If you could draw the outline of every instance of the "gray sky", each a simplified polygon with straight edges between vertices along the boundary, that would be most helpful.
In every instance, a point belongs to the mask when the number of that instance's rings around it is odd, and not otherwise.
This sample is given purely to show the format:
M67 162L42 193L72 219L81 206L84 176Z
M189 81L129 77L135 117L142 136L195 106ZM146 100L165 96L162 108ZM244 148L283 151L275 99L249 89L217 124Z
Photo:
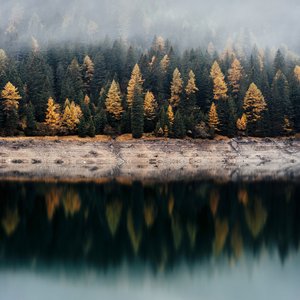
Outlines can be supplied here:
M113 38L121 36L127 38L141 37L147 40L152 39L155 34L178 41L184 45L198 46L210 39L218 39L222 46L229 35L235 38L241 30L245 28L252 32L261 46L278 46L282 44L286 44L293 49L300 49L300 28L299 24L300 16L300 0L210 0L77 0L0 0L0 24L2 33L16 30L19 38L25 40L32 35L39 40L83 40L92 41L100 39L107 35Z

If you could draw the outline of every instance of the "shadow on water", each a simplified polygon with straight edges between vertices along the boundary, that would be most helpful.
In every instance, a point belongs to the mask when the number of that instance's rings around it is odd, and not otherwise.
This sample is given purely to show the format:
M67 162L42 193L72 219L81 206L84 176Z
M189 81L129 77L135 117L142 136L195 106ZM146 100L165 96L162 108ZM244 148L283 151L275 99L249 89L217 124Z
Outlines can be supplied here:
M286 182L228 183L206 181L174 182L168 183L144 184L140 182L120 183L115 181L104 183L61 183L17 182L1 181L0 186L0 269L15 267L39 267L48 268L54 266L74 270L89 267L101 272L113 269L117 270L125 262L130 266L146 266L155 274L161 272L168 274L183 263L191 269L196 265L213 261L230 263L237 262L246 256L258 261L264 253L277 253L283 265L290 255L298 252L300 237L300 183Z

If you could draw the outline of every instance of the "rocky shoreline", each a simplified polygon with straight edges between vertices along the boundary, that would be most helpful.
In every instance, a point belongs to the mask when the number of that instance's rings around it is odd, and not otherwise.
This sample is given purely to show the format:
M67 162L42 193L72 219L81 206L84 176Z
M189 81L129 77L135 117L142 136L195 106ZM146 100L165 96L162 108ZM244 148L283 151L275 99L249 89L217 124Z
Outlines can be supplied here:
M164 181L191 179L241 180L253 181L274 179L278 180L291 179L300 180L300 139L274 139L269 138L259 139L253 138L213 140L185 140L163 139L122 140L102 139L65 139L52 137L54 138L0 138L0 178L4 179L71 180L84 180L124 179L137 180Z

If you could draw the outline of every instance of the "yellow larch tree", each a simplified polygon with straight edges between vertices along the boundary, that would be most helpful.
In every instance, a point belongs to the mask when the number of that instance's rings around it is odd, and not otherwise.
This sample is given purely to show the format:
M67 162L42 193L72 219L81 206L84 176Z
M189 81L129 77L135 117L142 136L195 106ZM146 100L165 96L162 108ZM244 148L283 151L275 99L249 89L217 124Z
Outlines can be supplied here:
M8 82L5 86L1 93L1 98L3 99L4 109L3 107L4 112L8 112L14 110L18 110L19 104L20 99L22 98L19 93L17 88L10 82Z
M193 94L195 94L198 90L197 86L196 85L196 78L194 72L191 70L190 69L189 76L189 77L185 90L188 97Z
M144 115L147 120L151 121L155 119L156 115L156 111L158 106L154 96L152 92L148 91L147 92L145 96L144 105Z
M137 88L140 94L141 92L142 94L142 87L143 81L141 72L139 67L136 63L132 71L130 80L129 81L127 88L127 104L129 108L131 108L133 102L135 90Z
M82 112L80 106L75 104L74 100L70 103L68 99L66 99L64 107L65 107L64 110L62 118L62 126L64 127L71 132L75 130L76 130L77 127L80 121L81 115L82 117Z
M247 119L246 114L243 114L242 117L237 120L236 125L237 129L241 131L245 131L247 128Z
M228 76L229 84L231 88L232 93L235 95L237 95L240 89L240 82L243 76L243 69L240 62L237 58L235 58L231 65L231 67L228 71Z
M213 102L210 108L209 115L209 127L211 128L215 131L219 131L218 127L220 124L219 120L215 103Z
M254 83L252 83L249 88L245 96L244 101L243 108L245 112L247 123L255 123L261 119L262 117L262 112L267 109L267 105L265 101L264 97L261 92L258 88Z
M46 116L45 121L48 126L51 130L55 130L59 128L61 124L61 118L60 114L59 109L60 108L58 104L57 105L51 96L48 100L47 107Z
M169 102L173 107L177 107L178 106L180 102L180 98L183 90L183 81L181 75L181 74L178 69L179 68L176 68L173 73L173 76L171 84L171 97Z
M213 80L213 88L214 100L226 99L227 97L227 93L228 89L224 77L225 79L224 74L223 74L217 61L215 61L212 66L210 73L210 75Z
M118 84L117 84L115 80L113 80L107 95L106 102L105 100L106 111L113 116L114 119L118 121L119 120L121 119L122 114L124 110L122 106L120 89Z
M160 67L163 73L166 73L170 62L170 59L168 55L166 55L161 59L160 63Z
M171 105L169 105L167 111L167 115L170 125L173 126L174 120L174 114L173 109Z
M294 69L294 75L297 81L300 83L300 66L298 65L296 65Z

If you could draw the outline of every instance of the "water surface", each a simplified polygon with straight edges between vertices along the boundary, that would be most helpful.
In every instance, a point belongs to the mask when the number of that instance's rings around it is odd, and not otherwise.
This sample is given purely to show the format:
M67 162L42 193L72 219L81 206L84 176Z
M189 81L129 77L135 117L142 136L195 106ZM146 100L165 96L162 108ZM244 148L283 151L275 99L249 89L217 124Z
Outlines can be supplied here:
M195 181L147 184L139 182L114 181L100 183L24 182L0 181L0 299L198 299L299 299L300 259L299 245L300 233L300 182L272 182L236 183L205 181Z

